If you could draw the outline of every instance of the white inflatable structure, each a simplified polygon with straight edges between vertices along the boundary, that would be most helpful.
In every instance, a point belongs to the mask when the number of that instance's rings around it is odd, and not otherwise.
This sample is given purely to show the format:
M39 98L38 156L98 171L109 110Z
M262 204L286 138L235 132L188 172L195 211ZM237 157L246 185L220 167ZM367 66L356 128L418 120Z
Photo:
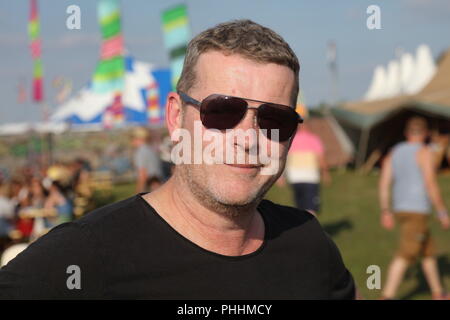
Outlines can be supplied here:
M73 98L57 108L56 112L51 116L51 120L55 122L63 121L71 117L77 117L81 123L89 123L102 114L114 99L114 92L100 93L95 92L86 86ZM137 61L133 61L133 70L125 72L125 86L123 92L122 101L125 107L137 113L146 113L146 106L141 93L140 89L150 86L155 80L151 73L153 66L143 62Z
M420 45L417 49L415 57L409 53L405 53L400 56L399 60L394 60L390 61L387 67L379 65L375 68L373 75L371 84L364 97L364 100L369 101L389 98L405 94L411 95L420 92L432 78L436 71L436 66L432 56L430 48L426 45Z
M406 87L407 90L412 93L416 93L426 86L433 77L436 71L436 66L432 57L429 47L425 45L421 45L417 50L415 71L413 76L408 83Z

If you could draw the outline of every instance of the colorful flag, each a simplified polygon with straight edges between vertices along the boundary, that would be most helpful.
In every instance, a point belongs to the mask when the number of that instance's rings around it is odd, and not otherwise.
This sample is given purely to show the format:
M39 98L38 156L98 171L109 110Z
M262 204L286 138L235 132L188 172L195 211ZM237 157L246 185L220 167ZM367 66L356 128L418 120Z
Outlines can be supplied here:
M100 0L98 8L98 17L102 35L102 43L100 55L101 59L97 66L93 77L92 86L93 91L100 93L104 93L114 91L122 91L124 86L124 77L125 69L123 39L121 32L121 27L120 10L118 0Z
M190 32L186 5L181 4L162 12L162 25L164 36L164 40L166 48L169 52L172 76L172 86L175 88L182 71L187 45L190 39Z
M102 42L100 56L100 60L95 71L92 82L92 91L99 93L114 93L114 100L111 105L107 108L103 117L105 127L108 128L122 124L124 121L124 112L122 102L122 95L124 87L125 64L123 36L121 32L121 16L119 2L118 0L100 0L98 7L98 18L102 36Z
M111 128L116 127L124 122L124 114L123 110L122 97L121 93L116 93L113 100L112 104L105 110L102 121L103 121L103 126L108 129Z
M58 90L55 96L55 101L58 105L59 104L63 103L71 93L72 91L72 81L61 76L57 76L59 77L54 78L52 82L53 87Z
M20 80L18 84L18 89L17 102L21 104L26 102L27 100L27 91L25 87L24 81L22 80Z
M30 49L33 60L34 65L33 76L33 90L32 99L36 102L41 102L43 99L43 86L42 82L43 70L41 56L40 24L39 19L38 13L37 0L30 0L30 15L28 27L28 31L30 39Z
M155 81L150 84L150 85L147 91L147 112L148 120L150 124L160 124L162 120L162 115L160 111L159 98L159 90L158 85L156 81Z

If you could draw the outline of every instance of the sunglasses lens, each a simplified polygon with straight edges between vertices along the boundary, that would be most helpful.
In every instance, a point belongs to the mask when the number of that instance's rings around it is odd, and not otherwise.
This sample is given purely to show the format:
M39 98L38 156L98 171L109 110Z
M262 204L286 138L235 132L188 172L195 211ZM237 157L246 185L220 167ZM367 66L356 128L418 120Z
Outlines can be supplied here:
M268 104L264 104L259 107L258 112L258 123L260 128L268 130L265 133L268 139L272 139L272 129L279 129L279 141L285 141L289 139L293 134L297 128L298 124L298 119L294 110L279 106Z
M238 98L222 96L213 96L211 97L207 97L202 103L200 113L201 111L201 119L203 124L206 128L222 130L234 128L239 123L245 114L247 109L247 104L245 100Z

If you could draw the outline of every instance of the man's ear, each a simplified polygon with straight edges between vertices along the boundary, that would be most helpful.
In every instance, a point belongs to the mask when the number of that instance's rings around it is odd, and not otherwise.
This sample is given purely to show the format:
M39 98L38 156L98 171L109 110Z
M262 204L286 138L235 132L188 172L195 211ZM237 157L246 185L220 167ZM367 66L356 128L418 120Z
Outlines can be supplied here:
M170 135L172 138L174 130L181 128L182 124L182 102L180 96L175 92L170 92L167 97L166 106L166 124Z

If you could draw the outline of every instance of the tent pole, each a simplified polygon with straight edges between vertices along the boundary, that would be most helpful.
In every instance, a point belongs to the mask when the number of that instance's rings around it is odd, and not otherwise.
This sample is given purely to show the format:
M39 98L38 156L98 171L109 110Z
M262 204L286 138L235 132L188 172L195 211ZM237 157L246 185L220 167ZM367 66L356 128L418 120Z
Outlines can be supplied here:
M364 128L361 134L359 141L358 152L358 156L356 162L356 167L359 168L363 165L365 156L367 151L369 136L370 129L366 128Z

